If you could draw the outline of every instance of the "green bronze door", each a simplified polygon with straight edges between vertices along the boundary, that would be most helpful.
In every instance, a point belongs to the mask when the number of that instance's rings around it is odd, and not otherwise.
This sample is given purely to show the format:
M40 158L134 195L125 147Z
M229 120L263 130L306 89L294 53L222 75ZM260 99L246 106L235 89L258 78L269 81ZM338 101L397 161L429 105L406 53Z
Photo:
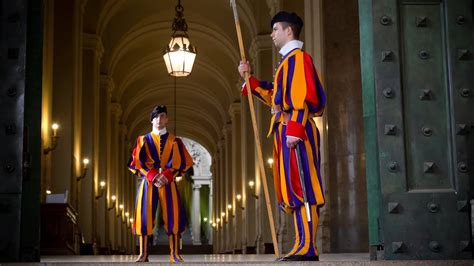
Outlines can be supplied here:
M473 0L430 1L426 0L372 1L373 67L376 142L377 152L375 156L379 186L378 191L369 191L380 196L378 215L379 238L386 259L453 259L472 258L472 248L470 210L474 179L473 172L474 98L474 60Z
M0 0L0 151L0 262L40 262L40 189L41 167L41 132L42 36L42 15L43 2L35 0L20 0L14 1Z

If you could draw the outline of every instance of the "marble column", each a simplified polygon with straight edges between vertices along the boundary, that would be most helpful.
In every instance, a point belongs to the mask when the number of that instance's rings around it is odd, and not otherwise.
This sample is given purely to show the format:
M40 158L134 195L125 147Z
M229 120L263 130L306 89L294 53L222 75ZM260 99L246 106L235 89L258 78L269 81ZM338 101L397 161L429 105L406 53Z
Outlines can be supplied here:
M46 149L51 146L52 129L51 128L53 123L58 122L53 120L53 98L54 52L54 0L43 0L44 7L43 12L44 23L43 36L43 51L42 98L41 129L42 149ZM41 202L45 202L46 190L52 190L52 175L51 170L52 166L51 161L51 151L47 154L42 153L41 160ZM57 191L52 192L56 193Z
M224 126L223 132L224 138L224 149L225 157L223 185L224 185L224 190L223 211L225 214L224 218L225 242L225 252L231 252L233 247L234 238L231 232L231 226L232 212L226 207L232 200L231 196L232 180L232 143L232 125L233 124L229 123Z
M102 240L101 246L105 248L111 248L110 233L111 221L114 220L116 205L116 201L112 201L112 196L117 196L113 190L110 171L110 140L111 122L110 105L112 93L114 89L114 82L108 75L101 75L100 80L100 107L99 114L101 122L99 126L100 138L101 140L99 146L99 159L101 163L99 165L99 175L105 179L106 185L104 208L98 212L99 221L102 220L105 222L99 224L99 233Z
M272 43L269 34L263 34L254 37L250 47L250 56L255 76L261 80L272 81L273 77L274 63L274 52L272 48ZM272 245L272 240L268 214L265 198L262 177L258 171L258 157L255 155L257 177L255 183L255 192L258 196L256 203L257 233L256 252L259 254L265 253L265 244ZM267 138L268 127L271 117L270 108L259 101L254 100L255 104L258 128L260 136L262 153L263 157L268 189L271 203L275 202L272 173L266 164L267 159L272 157L273 138ZM273 220L276 221L277 208L272 208ZM274 223L276 228L277 223ZM271 204L272 206L277 204Z
M109 148L111 165L110 163L110 182L111 190L117 196L117 212L115 216L113 216L111 230L112 250L120 250L120 244L121 234L120 230L121 226L121 221L124 211L123 209L118 208L119 206L124 204L124 198L122 194L120 194L119 185L118 170L117 166L119 161L118 153L119 155L119 141L118 137L119 127L119 122L121 117L122 111L120 104L113 102L110 104L111 110L110 109L111 117L111 124L110 131L111 129L110 139L111 143Z
M121 112L118 118L118 125L117 136L118 140L117 155L117 162L116 167L118 188L119 194L123 199L124 209L124 213L121 220L120 241L120 245L123 251L125 251L127 247L126 239L128 234L127 225L127 221L132 209L131 205L129 201L128 192L129 191L126 186L125 171L125 166L124 162L128 161L125 156L126 155L125 150L125 138L127 130L125 125L121 121Z
M85 208L80 211L87 214L88 220L86 227L92 227L88 242L93 242L94 253L98 255L100 240L97 235L97 212L98 202L94 197L100 193L99 182L104 180L100 180L99 173L99 164L106 162L100 162L99 153L99 136L100 114L99 110L100 100L100 66L101 60L104 50L100 37L96 35L83 33L83 98L92 100L83 102L83 131L82 136L83 150L84 154L89 154L91 164L89 168L92 178L83 180L85 186L83 192L81 199Z
M191 220L192 225L193 241L193 245L201 245L201 241L200 237L201 233L201 222L200 201L200 193L201 185L199 184L193 184L192 203L192 222Z
M225 243L226 237L224 229L225 222L225 218L221 215L225 210L225 157L224 140L223 138L218 142L219 150L219 186L218 191L219 189L219 194L217 210L217 219L221 220L218 224L219 240L219 253L225 253Z
M325 84L328 102L326 110L328 125L327 131L329 151L329 198L330 204L331 252L366 252L368 247L367 195L365 181L365 159L364 144L360 60L358 8L358 0L352 0L348 1L338 0L323 2L323 25L327 25L324 30L324 59Z
M52 169L51 188L53 192L60 193L68 192L69 200L77 209L76 202L76 184L75 177L80 175L81 169L81 125L82 119L81 115L82 107L82 80L81 76L82 68L82 31L83 11L80 0L76 0L72 2L54 1L54 42L53 46L56 47L53 59L53 95L52 120L56 121L60 126L58 133L60 138L56 150L51 153Z
M218 149L216 144L216 149L212 157L212 183L213 185L210 191L213 196L212 201L212 205L210 209L210 221L211 225L215 222L215 226L211 226L211 231L212 238L210 239L210 243L213 247L213 253L216 254L218 253L218 247L219 243L218 234L216 230L217 226L217 220L216 222L217 214L217 208L216 210L219 195L218 186L219 168Z
M326 88L325 83L326 71L325 73L324 50L324 39L323 16L323 0L305 0L305 11L304 15L305 25L304 29L305 33L304 45L305 49L312 57L314 63L324 87ZM327 119L327 113L326 111L322 117L314 118L320 134L320 138L321 166L320 170L323 181L326 198L326 203L324 207L320 209L320 215L317 236L317 247L323 252L330 252L331 235L330 232L330 214L331 204L329 194L330 190L328 176L328 159L329 153L327 128L328 124Z
M209 225L207 229L208 231L208 239L209 239L208 243L209 245L213 245L213 236L212 221L214 220L213 216L214 196L213 190L214 188L212 178L211 181L209 185L209 203L208 210L209 215L208 220L208 225ZM212 175L214 176L214 172Z
M242 184L241 188L242 194L242 204L244 208L243 213L243 226L242 230L244 233L242 239L242 247L243 253L255 253L256 229L256 213L254 192L248 185L249 181L255 182L256 178L255 171L256 162L255 151L255 143L249 109L247 100L241 100L241 117L242 121L241 132L241 140L242 158L241 162L242 174Z
M241 169L240 165L241 155L241 125L240 102L235 102L230 105L229 112L232 121L231 132L231 151L232 149L231 166L232 171L231 180L231 187L229 203L232 205L232 209L228 211L231 218L231 222L232 247L233 253L242 253L241 244L242 218L241 210L237 203L236 195L240 194L241 182Z

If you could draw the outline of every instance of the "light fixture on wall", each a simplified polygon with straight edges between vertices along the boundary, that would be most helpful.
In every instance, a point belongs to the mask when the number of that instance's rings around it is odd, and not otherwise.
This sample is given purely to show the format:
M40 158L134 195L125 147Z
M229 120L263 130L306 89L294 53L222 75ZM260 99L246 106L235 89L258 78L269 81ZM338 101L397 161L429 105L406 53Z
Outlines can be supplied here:
M274 161L274 159L273 158L269 158L268 157L267 162L270 168L272 168Z
M47 154L52 151L56 149L58 142L59 137L58 134L59 125L57 123L53 123L51 127L52 127L51 144L51 146L46 148L43 150L44 154Z
M122 205L121 203L119 206L119 211L117 213L116 217L120 217L123 211L124 207L123 203Z
M116 199L117 199L115 195L112 195L111 198L112 204L109 206L107 206L107 210L109 211L115 208L116 206L116 201L117 203Z
M258 199L258 195L256 194L255 187L255 182L252 180L251 179L248 183L249 186L251 191L252 191L252 195L257 199Z
M105 189L106 183L105 181L101 181L99 185L100 186L99 190L99 194L95 196L96 201L97 200L103 196Z
M248 183L248 184L251 190L252 189L253 189L255 184L253 180L250 180Z
M84 158L86 159L83 159L83 169L82 167L81 175L77 177L76 176L76 180L77 182L85 178L87 173L88 167L89 162L90 162L88 158Z
M240 201L242 201L242 197L241 194L237 194L236 197L237 201L240 206L239 206L243 211L245 208L243 202Z
M125 219L122 220L123 223L128 223L129 217L129 212L125 212L124 216L125 214Z
M178 0L178 4L175 8L176 16L173 21L172 28L173 32L169 44L165 48L163 57L169 74L175 77L184 77L191 74L197 52L195 47L191 43L187 32L188 26L184 18L184 8L181 4L181 0Z

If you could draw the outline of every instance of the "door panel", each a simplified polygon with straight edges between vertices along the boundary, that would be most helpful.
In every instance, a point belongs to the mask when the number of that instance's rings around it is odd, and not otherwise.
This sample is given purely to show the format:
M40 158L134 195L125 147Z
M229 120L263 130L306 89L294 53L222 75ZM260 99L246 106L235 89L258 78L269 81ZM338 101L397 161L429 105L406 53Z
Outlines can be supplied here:
M469 212L473 189L472 174L473 146L472 133L474 122L473 93L474 83L473 50L473 0L427 1L418 0L404 1L372 1L374 48L373 60L375 85L379 178L382 201L380 207L380 229L385 258L390 259L451 259L472 258L472 244Z
M447 79L443 65L444 52L442 38L441 11L440 3L431 5L400 5L400 32L402 48L402 56L401 60L403 92L403 113L405 124L407 179L408 190L433 189L452 189L452 176L450 172L450 159L445 155L450 154L448 132L449 122L447 114L448 93L446 89Z
M26 10L24 1L0 1L0 62L0 82L1 86L0 105L0 144L2 148L0 154L0 184L0 261L18 261L20 252L20 245L21 199L23 171L22 172L23 142L24 107L25 66Z

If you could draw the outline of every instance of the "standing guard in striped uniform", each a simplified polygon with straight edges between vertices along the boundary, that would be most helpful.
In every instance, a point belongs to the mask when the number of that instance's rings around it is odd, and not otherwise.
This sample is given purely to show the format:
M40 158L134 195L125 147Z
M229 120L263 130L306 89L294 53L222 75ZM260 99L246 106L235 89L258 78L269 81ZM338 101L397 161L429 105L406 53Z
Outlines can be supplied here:
M296 261L319 260L319 254L316 245L316 236L319 214L319 208L325 203L320 172L320 136L313 117L322 115L325 106L326 98L311 57L302 50L303 43L298 40L303 24L302 19L294 13L282 12L276 13L271 22L272 31L271 38L282 56L280 63L276 70L273 82L260 81L251 75L249 80L252 94L267 105L271 106L272 117L268 136L274 135L273 155L274 159L273 169L275 189L280 209L287 213L293 213L296 236L294 245L290 252L279 260L286 261ZM240 74L243 78L245 72L252 73L248 62L241 61L238 69ZM247 96L247 90L244 83L242 94Z
M170 262L182 262L183 260L180 254L180 243L181 235L185 228L186 220L184 210L174 178L187 171L193 164L192 159L185 147L182 140L167 132L166 125L168 121L166 106L161 105L155 107L150 115L150 120L152 124L152 132L138 137L128 166L130 170L135 175L143 178L140 184L137 192L136 205L133 229L134 233L140 237L140 254L136 261L139 262L148 262L148 255L149 239L153 232L153 229L156 223L156 212L159 201L164 224L164 228L169 237L170 255Z

